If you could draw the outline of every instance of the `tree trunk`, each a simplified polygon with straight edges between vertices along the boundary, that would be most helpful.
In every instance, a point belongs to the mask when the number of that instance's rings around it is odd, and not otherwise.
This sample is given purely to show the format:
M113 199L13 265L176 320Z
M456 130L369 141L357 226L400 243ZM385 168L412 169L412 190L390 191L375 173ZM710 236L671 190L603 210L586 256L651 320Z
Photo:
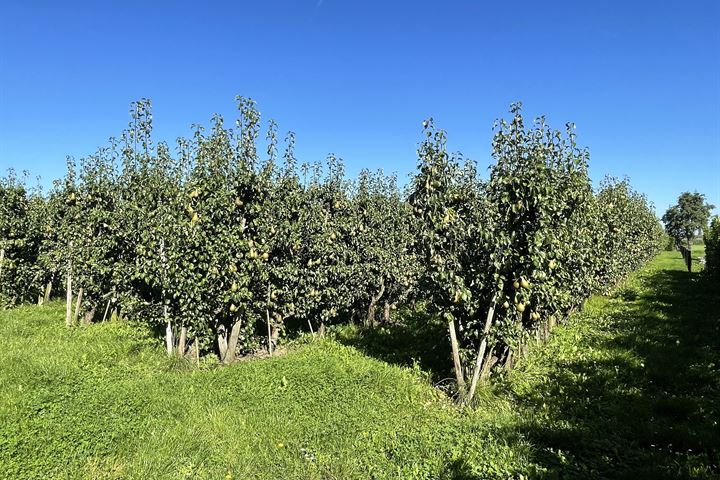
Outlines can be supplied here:
M270 310L266 309L267 334L268 346L268 352L271 357L273 353L272 331L271 323L270 318L269 311Z
M52 280L49 280L47 284L45 290L43 302L43 304L47 304L49 302L51 294L52 284Z
M89 311L84 314L83 319L83 324L87 325L91 324L93 319L94 319L96 311L96 307L92 307Z
M448 323L451 344L452 350L452 354L457 385L459 393L463 391L465 386L465 382L462 367L459 351L459 346L456 333L455 320L451 319Z
M378 292L376 296L371 296L371 299L365 323L365 327L370 327L374 326L375 320L376 305L384 293L385 287L384 280L381 280L380 287Z
M391 307L390 303L387 302L384 304L383 321L386 325L390 323L390 311Z
M273 353L272 333L272 329L269 311L269 306L271 295L271 288L269 283L267 288L266 309L266 316L267 330L268 352L271 357Z
M182 326L178 343L178 347L177 351L179 356L184 356L186 348L187 331L187 327L186 326Z
M507 347L507 353L504 360L503 371L508 372L513 369L514 361L514 351L509 347Z
M498 357L493 354L495 349L495 345L489 349L487 353L486 358L483 363L482 371L480 377L480 381L484 382L489 379L492 367L497 363Z
M2 278L2 272L4 263L5 253L5 249L3 248L1 249L0 250L0 278Z
M82 304L82 300L84 291L83 287L80 287L76 301L75 310L73 317L73 322L74 324L78 323L80 308Z
M276 347L278 343L280 332L279 324L277 323L273 326L271 338L274 346Z
M313 336L315 335L312 325L311 321L308 317L308 323L310 331Z
M482 339L479 346L469 391L466 400L467 404L473 399L482 368L483 361L485 358L485 353L487 346L487 337L493 320L495 308L495 302L493 305L489 308L482 334Z
M224 361L226 363L230 363L235 361L235 357L241 329L242 322L240 319L236 319L232 326L229 341L227 345L227 350Z
M195 338L190 345L184 357L189 360L195 360L199 368L199 342L197 338Z
M66 326L72 326L72 277L69 269L68 269L66 284Z
M174 343L174 338L172 326L170 321L168 318L166 326L166 348L168 356L172 355L173 351Z
M198 369L200 366L200 360L199 345L199 341L196 337L195 342L195 350L196 362Z

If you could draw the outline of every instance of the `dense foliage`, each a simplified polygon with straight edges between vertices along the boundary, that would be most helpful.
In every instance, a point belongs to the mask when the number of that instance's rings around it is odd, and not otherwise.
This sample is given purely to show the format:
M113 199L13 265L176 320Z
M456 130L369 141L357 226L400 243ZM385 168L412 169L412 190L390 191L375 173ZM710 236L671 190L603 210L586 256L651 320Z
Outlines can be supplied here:
M705 270L709 275L717 279L720 278L720 216L716 216L711 220L709 228L705 232L704 236L705 250L705 259L706 263Z
M526 128L519 103L511 108L513 119L498 121L493 143L494 164L487 183L480 181L473 166L462 165L445 151L445 134L435 130L431 122L426 123L426 139L421 146L419 170L410 200L423 223L420 250L425 253L428 291L432 296L432 304L447 320L453 349L456 380L461 387L470 379L469 398L473 396L478 380L487 376L494 365L510 368L514 358L532 336L543 337L555 323L581 304L594 291L606 290L657 252L662 242L662 230L645 197L633 191L627 181L606 180L595 194L587 173L588 152L577 148L572 124L568 124L566 133L550 129L542 117L531 127Z
M494 164L487 181L481 180L474 162L446 152L446 134L427 120L419 154L419 169L404 195L393 176L363 170L355 180L346 179L342 161L331 154L324 163L298 165L294 155L294 134L288 133L282 153L275 123L271 121L263 137L260 115L252 101L239 96L236 128L226 128L222 117L215 116L209 131L197 126L190 139L178 139L175 155L166 143L153 143L150 103L145 99L132 104L130 126L119 138L78 164L69 159L67 176L47 195L31 193L13 175L2 180L0 287L4 304L30 300L53 286L67 290L67 324L129 315L165 331L168 353L193 354L216 352L222 361L232 361L237 353L264 348L271 353L289 330L323 330L326 325L339 322L386 323L397 305L424 301L447 321L459 394L463 395L468 381L470 398L479 380L499 368L508 368L530 339L541 337L593 292L608 289L659 250L662 231L645 197L635 192L626 181L607 180L596 193L587 175L588 152L577 147L572 124L564 133L549 128L543 118L526 127L519 105L512 105L512 119L498 122L493 143Z

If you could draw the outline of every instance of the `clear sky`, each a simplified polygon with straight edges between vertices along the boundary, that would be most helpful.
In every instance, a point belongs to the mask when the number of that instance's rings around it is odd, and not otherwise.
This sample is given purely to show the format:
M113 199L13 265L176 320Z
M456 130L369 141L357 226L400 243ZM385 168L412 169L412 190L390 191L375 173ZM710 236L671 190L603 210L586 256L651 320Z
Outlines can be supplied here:
M597 181L605 175L630 176L632 183L655 202L660 213L684 190L698 190L720 206L720 1L495 1L366 1L333 0L148 2L0 0L0 172L12 167L42 176L45 184L64 174L64 156L85 157L127 126L129 102L142 96L153 99L156 138L170 140L190 133L191 123L207 124L214 111L234 120L234 97L238 94L256 99L265 119L276 118L282 131L292 129L298 136L297 154L301 161L315 161L332 151L345 159L350 175L367 166L405 174L414 170L422 120L430 115L449 133L449 146L489 166L491 130L494 118L505 115L511 101L522 100L527 116L546 115L551 125L562 128L567 120L576 122L580 143L591 148L591 176Z

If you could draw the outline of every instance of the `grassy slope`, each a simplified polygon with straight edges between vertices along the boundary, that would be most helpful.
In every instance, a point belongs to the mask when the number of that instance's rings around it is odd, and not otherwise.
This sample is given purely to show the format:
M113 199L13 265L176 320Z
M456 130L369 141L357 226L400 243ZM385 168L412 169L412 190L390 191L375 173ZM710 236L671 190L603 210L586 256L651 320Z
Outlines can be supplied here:
M65 330L61 305L19 308L0 315L0 478L471 478L554 477L710 478L718 473L720 389L719 297L694 274L685 273L678 252L666 252L612 296L591 298L585 311L554 331L551 342L533 348L517 370L494 386L483 390L476 410L459 412L429 384L420 370L393 365L412 363L409 356L424 358L416 349L403 358L402 342L391 356L393 335L386 335L382 354L366 349L360 334L343 336L346 344L355 339L359 350L330 340L301 346L284 357L217 368L208 363L198 370L164 357L159 344L119 323ZM377 361L360 350L393 362ZM399 339L407 344L407 328Z

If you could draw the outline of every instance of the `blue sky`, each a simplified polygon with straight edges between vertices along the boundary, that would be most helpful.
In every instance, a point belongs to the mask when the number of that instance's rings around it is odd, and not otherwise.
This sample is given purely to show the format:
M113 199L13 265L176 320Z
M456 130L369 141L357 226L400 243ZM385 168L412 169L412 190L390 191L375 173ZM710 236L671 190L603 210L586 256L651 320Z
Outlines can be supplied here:
M660 213L685 189L704 192L712 203L720 206L720 1L479 1L413 2L327 0L200 2L54 2L2 0L0 4L0 172L12 167L42 176L45 184L64 174L64 155L87 156L126 126L130 101L144 96L153 99L156 138L170 140L190 133L191 123L207 123L215 111L233 120L235 94L255 98L265 119L276 118L282 130L296 131L300 161L315 161L332 151L345 159L350 175L367 166L405 174L414 170L422 120L430 115L448 132L450 147L489 166L492 120L506 114L510 102L522 100L528 117L543 114L559 129L568 121L576 122L580 143L591 150L591 176L597 181L605 175L630 176L633 185L654 200Z

